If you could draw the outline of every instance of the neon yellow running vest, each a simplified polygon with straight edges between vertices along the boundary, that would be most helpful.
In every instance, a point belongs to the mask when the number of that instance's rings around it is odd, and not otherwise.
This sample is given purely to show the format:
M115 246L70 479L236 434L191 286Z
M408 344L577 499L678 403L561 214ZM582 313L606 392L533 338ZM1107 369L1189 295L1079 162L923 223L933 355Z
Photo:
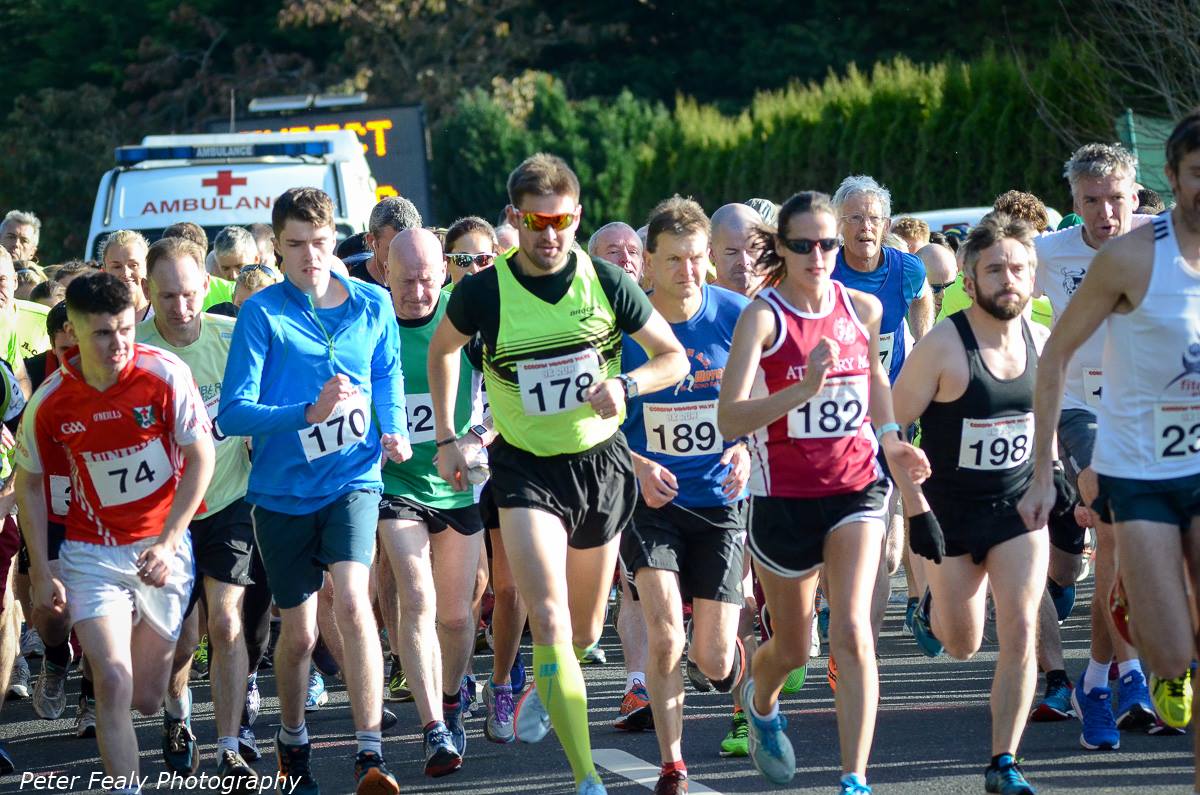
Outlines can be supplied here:
M624 410L617 416L602 420L583 397L592 385L620 374L622 333L590 259L577 247L572 254L576 263L575 276L566 294L553 305L531 294L516 279L509 264L510 251L495 261L499 287L500 319L495 351L485 348L483 358L485 382L495 426L509 444L539 456L581 453L614 436L624 418Z

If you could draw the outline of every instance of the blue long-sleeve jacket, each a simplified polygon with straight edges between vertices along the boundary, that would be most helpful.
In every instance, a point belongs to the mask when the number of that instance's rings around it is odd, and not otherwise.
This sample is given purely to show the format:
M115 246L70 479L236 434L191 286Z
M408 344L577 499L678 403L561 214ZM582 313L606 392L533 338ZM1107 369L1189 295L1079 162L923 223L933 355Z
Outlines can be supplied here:
M346 302L332 309L315 309L309 296L286 280L263 290L246 301L240 310L226 366L217 421L223 434L252 437L254 454L246 500L270 510L297 515L314 512L354 489L381 489L381 432L408 436L397 323L390 299L384 289L335 274L350 294ZM336 374L345 374L363 395L361 402L347 401L325 422L309 425L305 419L306 406L315 403L323 385Z

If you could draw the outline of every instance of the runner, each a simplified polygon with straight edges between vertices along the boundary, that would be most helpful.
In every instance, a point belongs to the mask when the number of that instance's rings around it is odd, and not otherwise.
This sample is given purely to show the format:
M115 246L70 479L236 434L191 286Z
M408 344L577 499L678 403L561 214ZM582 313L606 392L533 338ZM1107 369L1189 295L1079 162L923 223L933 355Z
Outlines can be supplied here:
M1120 748L1119 728L1137 730L1155 727L1156 717L1136 650L1118 634L1106 604L1116 578L1115 543L1112 526L1103 520L1096 525L1095 590L1091 613L1091 655L1077 687L1073 688L1064 670L1047 670L1045 695L1036 708L1039 713L1075 714L1082 722L1080 745L1089 750ZM1149 217L1136 216L1136 161L1130 153L1117 145L1088 144L1075 151L1063 170L1083 223L1035 240L1039 264L1034 293L1044 294L1052 304L1055 323L1067 311L1099 248L1142 224L1149 224ZM1102 361L1106 330L1099 328L1074 352L1066 376L1057 433L1059 451L1070 482L1079 486L1079 474L1091 465L1103 376ZM1108 674L1114 656L1119 666L1119 679L1116 696L1120 705L1115 715ZM1068 557L1083 541L1075 538L1051 555ZM1053 605L1046 605L1044 625L1053 619Z
M742 695L750 715L750 754L760 772L775 784L787 783L795 775L795 758L777 698L790 672L808 662L816 583L822 567L831 610L829 640L841 667L836 699L843 774L842 793L869 793L864 774L874 731L878 694L878 678L870 620L871 596L880 562L890 487L876 461L877 448L867 417L875 419L887 457L918 481L929 473L924 454L902 440L892 419L890 387L879 349L879 300L831 281L838 241L834 206L825 194L804 191L790 198L779 211L779 232L764 235L758 266L767 286L742 314L735 331L719 401L719 431L725 439L753 433L751 491L755 496L747 540L767 602L775 607L774 634L756 651Z
M209 648L209 672L217 733L217 775L222 776L254 775L246 760L259 758L249 724L239 748L242 714L248 682L254 683L269 618L270 595L255 547L249 506L244 500L250 468L249 453L244 439L227 436L214 426L213 435L216 451L213 478L205 495L204 508L192 522L191 529L196 570L203 578L200 598L204 600ZM147 285L154 316L137 327L137 341L172 352L189 366L211 421L216 416L235 321L199 311L208 289L209 276L203 269L203 251L194 242L181 238L165 238L151 245L146 257ZM182 732L172 725L178 722L166 716L168 737ZM186 733L190 735L190 714L185 717Z
M17 488L30 556L36 609L57 613L67 612L93 669L97 700L97 734L106 773L126 778L113 791L137 793L138 749L130 708L151 716L159 710L192 585L192 548L187 529L212 474L214 453L203 404L185 364L171 354L134 343L134 303L127 284L110 275L101 273L75 279L67 290L69 324L80 346L36 392L21 425ZM60 551L60 580L49 567L43 450L62 444L71 461L72 485L66 537Z
M407 229L421 228L422 223L421 216L412 202L402 196L388 196L378 202L372 210L368 220L368 232L364 240L372 254L369 258L354 265L349 272L351 276L367 283L386 288L386 268L390 243L396 234Z
M762 276L754 271L759 253L751 247L755 244L754 230L763 222L758 212L744 203L731 203L721 207L713 213L711 221L710 256L715 272L714 284L752 299L762 284Z
M427 383L427 355L430 340L445 313L450 294L441 290L447 272L441 246L434 233L419 228L398 233L391 240L386 277L398 323L402 370L408 374L405 383L409 436L414 456L401 464L388 462L383 469L384 495L379 510L380 542L394 574L398 606L397 623L389 628L424 730L425 773L436 778L460 768L467 738L463 722L464 695L459 686L474 648L475 631L470 598L481 554L483 527L472 490L456 491L438 476L433 415ZM460 361L454 428L457 437L468 433L479 382L469 362ZM478 438L474 439L476 457L480 450Z
M1069 395L1076 353L1085 348L1107 319L1107 338L1099 365L1103 372L1093 467L1099 478L1097 496L1087 478L1080 476L1084 498L1113 525L1122 582L1128 598L1129 626L1151 672L1150 687L1158 714L1170 726L1183 727L1191 720L1193 687L1189 667L1197 655L1192 620L1196 590L1189 601L1187 581L1196 582L1200 572L1195 550L1200 527L1200 383L1195 376L1200 367L1200 117L1200 110L1181 119L1167 140L1165 173L1177 202L1171 213L1153 217L1151 223L1107 244L1096 254L1065 312L1060 315L1042 357L1035 403L1035 468L1033 484L1020 506L1027 525L1042 524L1053 503L1051 430L1058 425L1066 381ZM1098 581L1096 602L1108 599ZM1200 772L1194 786L1200 792Z
M139 323L153 316L152 308L144 292L143 285L146 273L146 257L149 245L146 239L138 232L131 230L117 230L106 237L101 250L102 270L126 282L129 286L135 305L136 318Z
M251 503L255 537L283 623L273 659L280 701L281 726L275 742L282 774L294 780L301 795L320 791L310 772L311 745L303 716L310 661L316 638L316 597L328 568L334 580L336 617L344 644L345 674L356 730L355 775L358 793L395 793L399 789L383 758L381 748L382 654L369 596L369 569L374 553L379 500L381 452L397 463L411 456L403 422L405 408L395 320L385 291L339 274L332 267L335 236L333 203L326 193L312 187L287 190L273 205L272 220L283 260L285 280L262 291L243 303L236 325L222 387L219 420L223 434L252 436L254 455L246 501Z
M578 661L599 639L617 551L617 536L631 518L636 487L627 445L620 429L627 398L673 384L687 373L686 359L668 326L624 271L601 261L594 262L573 244L581 213L578 178L559 157L539 153L524 161L508 178L509 220L519 227L520 247L497 258L494 266L459 282L430 345L429 370L441 475L458 490L470 489L466 463L456 444L455 407L461 348L478 332L482 334L484 374L493 417L500 436L490 447L491 483L509 561L527 607L534 640L535 687L522 698L515 718L518 739L540 740L553 723L573 771L578 792L594 795L605 791L591 758L586 692ZM648 362L628 375L619 373L622 330L630 334L650 354Z
M929 458L933 473L921 488L912 486L901 472L897 480L908 512L912 550L934 564L921 567L929 586L914 616L913 629L923 650L939 641L955 659L970 659L982 643L988 587L993 593L1000 650L992 688L992 759L985 775L985 791L1015 795L1033 795L1015 759L1036 684L1036 633L1038 609L1048 566L1048 540L1044 525L1027 530L1015 508L1031 477L1032 405L1038 353L1049 332L1022 317L1034 283L1033 227L1006 214L992 213L973 228L962 246L965 284L974 304L937 326L914 347L892 391L898 423L922 422L922 448Z
M621 549L622 567L632 575L645 619L650 652L646 672L662 764L656 795L687 793L687 771L681 751L684 691L679 665L684 653L683 596L692 598L691 658L718 691L729 692L739 684L747 662L738 634L745 518L744 491L751 464L745 442L722 439L716 429L717 399L735 324L748 299L738 294L706 284L709 221L699 204L677 196L661 203L650 214L646 252L651 305L671 324L671 329L687 352L691 372L674 387L630 400L625 426L641 491L632 524L625 532ZM646 361L646 353L629 337L622 348L622 370L631 371Z

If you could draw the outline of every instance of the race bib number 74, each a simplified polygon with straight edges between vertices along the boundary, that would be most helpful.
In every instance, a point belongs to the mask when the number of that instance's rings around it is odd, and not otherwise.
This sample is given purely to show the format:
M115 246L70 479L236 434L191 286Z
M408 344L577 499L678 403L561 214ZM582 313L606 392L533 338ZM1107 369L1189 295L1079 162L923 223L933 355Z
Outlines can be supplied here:
M161 438L155 438L139 446L100 453L86 453L86 466L89 477L102 506L109 507L135 502L152 494L174 477L174 470Z

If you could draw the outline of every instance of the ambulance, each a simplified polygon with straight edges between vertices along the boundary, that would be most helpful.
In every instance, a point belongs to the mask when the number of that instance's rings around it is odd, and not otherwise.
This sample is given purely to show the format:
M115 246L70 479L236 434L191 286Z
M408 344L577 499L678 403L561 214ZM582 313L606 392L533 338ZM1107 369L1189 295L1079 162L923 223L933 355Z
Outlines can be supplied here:
M253 133L145 136L140 145L118 147L115 151L116 166L100 179L89 231L85 259L98 259L105 236L118 229L138 230L151 242L157 241L166 227L181 221L195 222L205 229L210 240L225 226L270 223L273 203L287 188L318 187L333 199L339 240L364 230L375 201L375 185L358 136L350 130L306 133Z

